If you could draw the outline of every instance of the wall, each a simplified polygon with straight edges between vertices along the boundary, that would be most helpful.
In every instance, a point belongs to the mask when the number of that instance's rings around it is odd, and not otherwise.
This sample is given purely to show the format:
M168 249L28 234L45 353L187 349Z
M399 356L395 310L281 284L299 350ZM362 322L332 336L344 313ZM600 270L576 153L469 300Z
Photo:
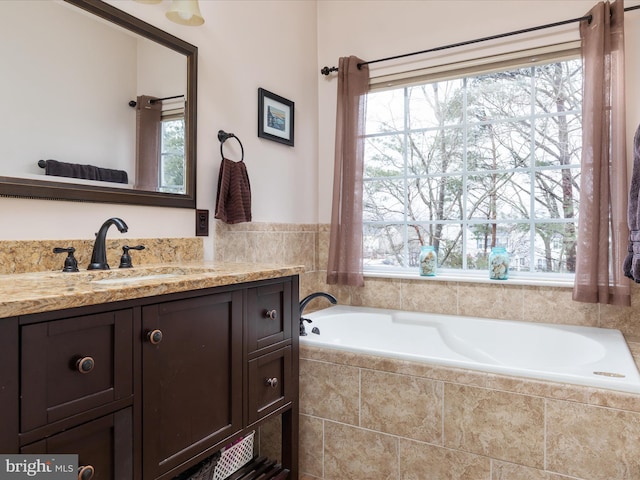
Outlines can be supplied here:
M265 222L309 223L317 221L317 186L315 181L317 165L317 115L316 2L208 0L200 1L201 11L207 22L201 27L187 27L173 24L163 17L170 3L166 0L158 5L147 5L131 1L109 1L114 5L197 46L199 50L197 207L210 210L213 221L220 153L217 131L221 129L237 134L244 146L247 166L252 186L254 220ZM195 236L195 216L192 210L0 198L0 240L53 239L90 239L103 220L111 216L121 216L130 226L128 236L138 238ZM257 90L259 86L295 102L295 147L289 147L257 137ZM205 240L205 257L213 258L213 235ZM225 145L225 154L234 159L238 149Z

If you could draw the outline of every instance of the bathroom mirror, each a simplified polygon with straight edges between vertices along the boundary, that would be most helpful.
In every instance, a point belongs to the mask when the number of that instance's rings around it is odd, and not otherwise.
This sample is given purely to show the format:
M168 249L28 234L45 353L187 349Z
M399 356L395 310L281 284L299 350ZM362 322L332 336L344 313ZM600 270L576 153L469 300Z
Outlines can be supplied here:
M73 0L38 2L10 0L2 3L3 12L0 18L0 57L4 66L0 82L4 115L0 130L0 196L195 208L196 164L197 48L100 0ZM145 104L159 106L161 120L154 132L157 138L151 138L140 125L140 111ZM158 159L154 174L143 173L143 144L154 144L157 148L149 158ZM108 175L75 177L78 169L84 172L88 168ZM141 180L146 175L159 177L151 182ZM57 177L55 166L67 168ZM74 168L73 178L68 178L69 168ZM113 178L114 171L123 178Z

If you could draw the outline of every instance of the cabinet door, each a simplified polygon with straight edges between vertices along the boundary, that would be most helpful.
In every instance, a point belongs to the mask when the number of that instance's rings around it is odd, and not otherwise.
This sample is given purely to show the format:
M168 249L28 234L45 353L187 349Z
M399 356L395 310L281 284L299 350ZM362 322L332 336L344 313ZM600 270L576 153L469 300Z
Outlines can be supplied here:
M291 281L279 281L278 282L250 289L247 292L248 351L252 352L283 341L291 337L292 319L292 308Z
M132 457L133 453L132 440L132 421L131 408L128 408L95 420L40 441L21 447L21 453L26 454L78 454L78 466L84 468L86 477L95 480L128 480L133 478ZM94 475L90 478L88 470L92 470Z
M120 310L22 326L21 332L22 339L21 364L21 431L25 432L94 408L132 395L132 310Z
M184 470L191 458L242 429L242 290L228 292L152 305L142 308L143 333L142 399L143 405L143 478L155 478L180 466Z

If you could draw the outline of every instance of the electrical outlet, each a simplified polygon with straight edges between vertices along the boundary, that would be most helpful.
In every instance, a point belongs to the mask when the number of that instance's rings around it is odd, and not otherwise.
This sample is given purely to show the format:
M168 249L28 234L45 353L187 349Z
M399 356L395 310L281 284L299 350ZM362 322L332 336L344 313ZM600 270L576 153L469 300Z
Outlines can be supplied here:
M209 236L209 210L197 209L196 212L196 236Z

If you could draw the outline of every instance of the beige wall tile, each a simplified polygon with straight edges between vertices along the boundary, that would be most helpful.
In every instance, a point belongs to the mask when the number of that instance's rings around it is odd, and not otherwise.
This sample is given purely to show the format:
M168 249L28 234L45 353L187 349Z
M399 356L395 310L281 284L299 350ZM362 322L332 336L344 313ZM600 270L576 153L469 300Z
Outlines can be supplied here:
M598 326L598 305L572 301L572 288L530 287L523 287L524 301L524 321L558 324L569 324L591 326Z
M301 359L300 364L300 409L301 413L333 420L354 425L359 425L359 368Z
M315 259L316 237L316 233L312 232L295 232L282 234L281 246L283 254L282 259L283 263L298 265L304 265L308 271L314 271L316 262Z
M492 475L491 480L576 480L565 476L519 465L497 461L493 461Z
M325 480L396 480L398 476L398 438L363 429L332 422L325 422L325 467L324 476Z
M544 400L541 398L445 383L444 431L444 446L487 456L494 458L539 468L543 467L544 453Z
M499 284L488 284L460 283L458 287L458 313L465 316L514 320L522 320L523 316L523 288L519 286L510 286Z
M305 415L301 415L299 429L299 470L304 474L308 474L320 478L323 474L323 437L324 433L323 428L323 420Z
M549 400L547 404L547 469L555 472L584 478L590 480L640 480L640 414L636 413L610 409L563 401Z
M442 417L443 383L422 378L367 370L361 370L361 426L365 428L432 443L441 444L442 440Z
M490 458L418 442L400 439L400 480L490 480Z
M352 289L352 293L351 304L353 305L392 309L401 309L401 284L400 280L392 279L368 278L365 281L365 287Z
M458 292L457 283L453 282L440 282L427 280L423 281L417 281L405 280L401 282L401 308L404 310L453 315L457 314L458 304L457 296Z
M281 416L278 416L264 424L259 429L259 450L260 454L278 462L282 461L281 449L282 427L282 423Z

